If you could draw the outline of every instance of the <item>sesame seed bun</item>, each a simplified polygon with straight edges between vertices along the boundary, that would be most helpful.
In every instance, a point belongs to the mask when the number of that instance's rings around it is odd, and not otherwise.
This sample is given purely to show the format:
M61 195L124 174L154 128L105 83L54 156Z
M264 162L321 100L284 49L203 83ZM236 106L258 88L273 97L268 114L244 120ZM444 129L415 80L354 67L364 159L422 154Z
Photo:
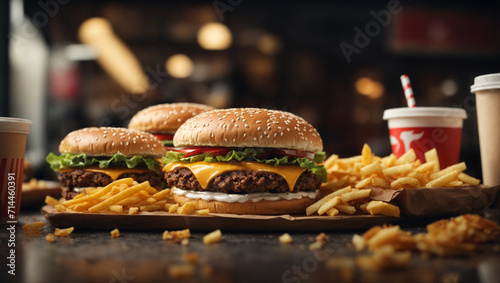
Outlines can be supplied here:
M198 114L214 109L213 107L207 105L192 103L173 103L169 104L161 104L148 107L136 113L132 118L128 126L129 130L130 129L155 133L173 133L188 119Z
M293 149L303 151L318 152L323 150L323 146L321 138L316 129L302 118L288 112L254 108L235 108L231 109L226 109L214 110L200 114L188 120L182 125L178 129L174 137L174 145L179 147L194 146L239 147L259 147L289 149Z
M103 127L99 128L95 127L85 128L71 132L60 142L59 149L60 153L74 153L76 154L83 153L89 156L112 156L119 152L128 157L138 155L157 157L162 157L165 153L165 149L161 142L155 137L149 133L121 128Z

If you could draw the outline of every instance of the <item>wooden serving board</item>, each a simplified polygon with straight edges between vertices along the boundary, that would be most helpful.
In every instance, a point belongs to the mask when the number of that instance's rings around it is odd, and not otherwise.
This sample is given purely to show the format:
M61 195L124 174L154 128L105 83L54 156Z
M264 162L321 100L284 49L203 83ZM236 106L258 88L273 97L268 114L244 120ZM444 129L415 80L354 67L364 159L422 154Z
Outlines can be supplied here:
M42 188L35 188L27 190L22 190L21 195L21 207L25 207L38 205L39 206L43 204L46 196L48 195L58 199L61 197L61 190L62 192L61 186L59 182L51 181L43 181L47 184Z
M52 206L46 205L41 211L45 218L54 226L60 228L74 227L81 229L112 229L116 228L126 230L171 230L188 228L192 231L211 231L217 229L225 231L244 231L248 232L269 231L306 231L310 232L343 231L350 231L367 229L375 225L381 225L385 223L397 223L401 218L385 216L360 215L350 216L312 216L272 215L245 215L223 214L211 214L207 216L173 214L166 212L143 212L133 215L110 213L101 213L57 212Z

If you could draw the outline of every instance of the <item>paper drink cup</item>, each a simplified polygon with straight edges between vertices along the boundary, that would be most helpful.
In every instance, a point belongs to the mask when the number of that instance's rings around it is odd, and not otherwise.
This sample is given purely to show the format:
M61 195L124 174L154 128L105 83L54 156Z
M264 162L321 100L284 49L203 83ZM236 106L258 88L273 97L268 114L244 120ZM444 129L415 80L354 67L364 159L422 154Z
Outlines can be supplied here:
M1 185L0 198L0 224L16 223L21 201L21 192L23 180L24 159L27 136L29 134L31 121L23 119L15 118L0 117L0 181Z
M480 147L482 169L483 181L484 185L493 186L500 185L500 73L492 74L479 76L474 79L474 85L471 86L471 92L476 94L476 105Z
M439 158L441 168L458 163L459 159L463 121L467 117L465 109L440 107L419 107L411 108L406 107L400 108L388 109L384 111L383 119L388 121L389 132L392 151L398 158L413 147L417 157L424 163L425 161L424 153L431 149L436 148Z

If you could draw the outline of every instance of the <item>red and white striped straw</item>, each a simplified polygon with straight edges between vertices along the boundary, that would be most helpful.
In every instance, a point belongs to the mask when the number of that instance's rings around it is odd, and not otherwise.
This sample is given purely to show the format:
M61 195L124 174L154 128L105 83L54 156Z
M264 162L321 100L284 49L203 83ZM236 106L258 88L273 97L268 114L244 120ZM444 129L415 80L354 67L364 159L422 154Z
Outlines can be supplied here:
M416 107L416 102L414 96L413 90L411 85L409 77L405 74L404 74L399 78L401 79L402 87L403 87L405 96L407 101L408 107L412 108Z

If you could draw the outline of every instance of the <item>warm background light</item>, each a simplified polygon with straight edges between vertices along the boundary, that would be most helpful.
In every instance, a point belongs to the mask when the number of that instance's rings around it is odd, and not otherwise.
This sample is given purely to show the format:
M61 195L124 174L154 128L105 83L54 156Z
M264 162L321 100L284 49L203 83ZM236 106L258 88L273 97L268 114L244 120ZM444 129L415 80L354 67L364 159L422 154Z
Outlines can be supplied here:
M232 42L232 35L228 28L224 25L219 23L208 23L203 25L198 32L197 38L198 42L202 48L209 50L223 50L229 48Z
M175 54L170 57L166 62L166 69L169 74L173 77L178 78L187 78L193 73L194 65L191 59L187 56L183 54Z
M379 82L367 77L363 77L358 79L357 79L355 83L355 88L357 92L363 95L367 96L371 99L377 99L381 97L385 91L385 89L383 85Z

